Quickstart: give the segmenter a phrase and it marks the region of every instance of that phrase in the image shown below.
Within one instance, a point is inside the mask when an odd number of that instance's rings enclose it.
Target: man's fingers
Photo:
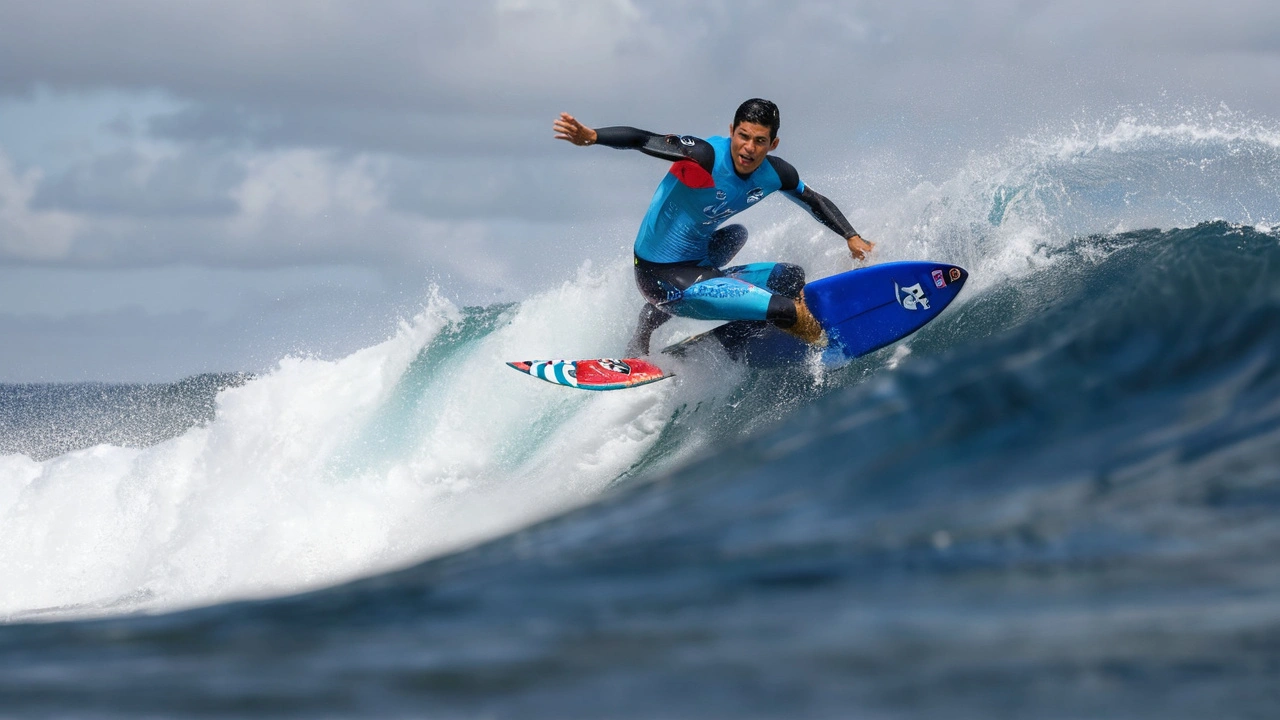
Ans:
[[[553,130],[557,133],[554,138],[565,140],[579,146],[590,144],[589,130],[572,116],[567,113],[561,112],[559,118],[553,121]]]
[[[859,236],[855,236],[848,239],[848,248],[853,258],[857,260],[865,260],[867,253],[871,252],[874,247],[874,243],[867,241]]]

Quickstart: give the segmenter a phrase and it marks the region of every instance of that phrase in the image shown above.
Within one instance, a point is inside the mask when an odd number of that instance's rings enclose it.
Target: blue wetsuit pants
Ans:
[[[635,334],[628,348],[627,356],[647,355],[651,333],[673,315],[708,320],[767,320],[781,327],[789,327],[796,322],[795,300],[799,298],[805,283],[804,271],[800,266],[784,263],[757,263],[723,268],[745,244],[748,234],[744,226],[735,224],[721,228],[714,233],[709,246],[708,259],[702,263],[652,263],[637,257],[635,261],[636,283],[647,302],[641,313]]]

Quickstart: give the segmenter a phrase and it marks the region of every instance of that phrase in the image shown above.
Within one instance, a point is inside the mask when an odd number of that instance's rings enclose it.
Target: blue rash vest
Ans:
[[[635,241],[634,253],[643,260],[658,263],[689,263],[708,264],[708,248],[713,232],[725,221],[783,187],[783,181],[771,155],[750,176],[743,178],[735,171],[730,151],[730,138],[715,135],[705,141],[714,150],[714,162],[709,173],[693,159],[678,160],[656,189]],[[803,193],[804,185],[795,175],[787,189],[796,193]]]
[[[733,167],[730,138],[718,136],[705,140],[690,136],[660,135],[626,126],[598,128],[596,141],[601,145],[621,149],[635,149],[652,156],[673,161],[670,171],[656,190],[634,245],[636,257],[647,262],[709,264],[708,245],[712,234],[724,221],[778,190],[783,190],[789,198],[807,209],[816,220],[846,239],[858,233],[833,203],[801,182],[795,168],[775,155],[767,154],[764,161],[748,178],[739,177]]]

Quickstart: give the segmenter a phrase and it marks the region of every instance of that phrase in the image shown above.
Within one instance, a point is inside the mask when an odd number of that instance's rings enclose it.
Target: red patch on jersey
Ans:
[[[702,189],[714,187],[714,181],[711,174],[693,160],[682,160],[673,164],[670,170],[684,185],[697,189]]]

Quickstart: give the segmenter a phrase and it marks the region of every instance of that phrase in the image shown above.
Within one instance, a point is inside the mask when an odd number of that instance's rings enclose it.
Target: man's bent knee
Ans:
[[[805,270],[798,265],[787,263],[777,263],[769,276],[766,287],[773,292],[794,299],[798,299],[805,285]]]

